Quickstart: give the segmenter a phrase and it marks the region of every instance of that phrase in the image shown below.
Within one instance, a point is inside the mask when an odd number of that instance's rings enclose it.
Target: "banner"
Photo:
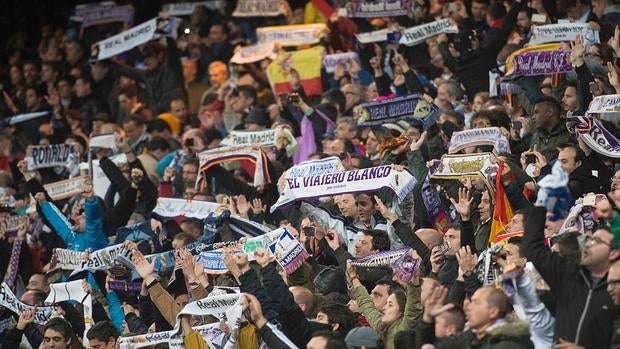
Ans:
[[[109,8],[117,6],[114,1],[103,1],[97,3],[79,4],[74,7],[73,12],[70,18],[72,21],[79,22],[83,22],[83,15],[98,8]]]
[[[34,323],[39,325],[43,325],[47,323],[51,317],[53,311],[53,307],[49,306],[37,306],[37,307],[24,304],[14,295],[10,288],[4,281],[0,287],[0,306],[7,308],[10,311],[18,315],[26,311],[31,311],[36,309]]]
[[[593,150],[605,156],[613,158],[620,158],[620,141],[612,133],[605,129],[600,120],[590,116],[577,116],[573,117],[567,117],[567,125],[572,132],[578,134],[580,139],[581,139]]]
[[[197,6],[202,6],[215,11],[221,9],[225,4],[225,0],[209,0],[211,1],[193,2],[171,3],[162,5],[162,11],[166,13],[171,16],[186,16],[191,15],[194,10]]]
[[[390,31],[389,29],[383,29],[379,30],[370,32],[355,34],[356,37],[358,41],[362,44],[372,43],[383,42],[387,40],[387,36]]]
[[[537,76],[558,73],[564,73],[573,70],[572,66],[569,61],[571,50],[560,50],[560,44],[545,44],[543,45],[531,46],[515,51],[507,58],[505,71],[506,77],[511,79],[521,76]]]
[[[328,30],[327,26],[322,23],[317,23],[315,24],[289,25],[285,26],[279,26],[261,27],[256,29],[256,33],[258,40],[258,44],[270,43],[271,42],[276,43],[282,46],[288,46],[311,45],[319,43],[321,39],[325,36]]]
[[[402,120],[414,122],[422,125],[425,130],[434,124],[439,114],[439,110],[437,106],[420,94],[415,94],[406,96],[388,99],[380,101],[361,103],[360,116],[358,120],[358,126],[373,126]]]
[[[371,0],[373,1],[348,2],[346,6],[347,14],[348,17],[357,18],[366,18],[387,17],[402,16],[407,15],[406,0]]]
[[[587,114],[615,113],[620,113],[620,93],[615,95],[605,95],[594,97],[588,108]]]
[[[267,58],[272,60],[276,58],[277,54],[275,51],[275,45],[274,41],[269,43],[252,45],[250,46],[238,47],[230,61],[231,63],[238,64],[245,64],[257,62]]]
[[[458,33],[458,27],[450,22],[447,18],[432,22],[420,25],[406,29],[403,33],[399,43],[411,47],[423,43],[430,38],[440,34]]]
[[[10,237],[11,233],[16,233],[20,225],[29,223],[30,219],[27,215],[13,215],[8,217],[7,217],[5,221],[5,231],[7,235],[4,237]]]
[[[44,187],[49,196],[55,201],[65,199],[81,194],[84,190],[85,185],[89,182],[89,178],[86,176],[80,176],[72,178],[51,183],[44,185]]]
[[[332,73],[335,71],[337,64],[343,64],[346,70],[348,71],[350,67],[349,60],[354,60],[359,61],[359,57],[357,52],[347,52],[343,53],[339,53],[326,55],[323,60],[323,65],[327,73]]]
[[[69,282],[59,283],[54,283],[49,285],[50,289],[50,293],[44,302],[46,304],[55,304],[66,301],[73,301],[81,303],[83,306],[83,313],[85,328],[83,334],[83,343],[85,347],[88,347],[88,339],[86,334],[94,323],[92,316],[92,296],[85,292],[82,285],[86,281],[82,279]]]
[[[37,119],[48,115],[52,113],[48,111],[42,111],[44,112],[39,112],[20,114],[9,117],[2,119],[2,127],[5,127],[28,121]]]
[[[305,161],[290,168],[285,172],[284,177],[287,178],[295,178],[316,176],[346,171],[340,159],[334,156],[322,159],[312,160]]]
[[[416,182],[415,178],[406,170],[402,171],[396,171],[390,166],[379,166],[370,168],[316,176],[296,178],[287,178],[285,187],[278,200],[271,208],[271,213],[279,208],[301,199],[336,195],[350,193],[371,191],[388,188],[394,191],[400,201],[412,190]]]
[[[65,144],[51,144],[49,145],[31,145],[27,147],[26,158],[28,166],[28,170],[31,171],[43,168],[46,168],[58,166],[62,166],[71,169],[78,165],[78,155],[73,145]]]
[[[505,136],[502,133],[499,127],[488,127],[486,128],[482,128],[470,129],[462,131],[454,132],[451,138],[448,154],[454,154],[466,148],[484,145],[490,145],[494,146],[494,150],[497,154],[504,153],[510,153],[510,148],[509,143]]]
[[[308,253],[295,237],[293,237],[286,229],[276,241],[269,245],[269,250],[273,255],[278,263],[288,275],[292,274],[294,272],[310,257]]]
[[[296,140],[287,128],[278,128],[274,129],[269,129],[258,131],[249,131],[233,130],[221,142],[222,145],[231,146],[247,145],[258,144],[262,146],[275,146],[277,138],[284,137],[290,140],[294,140],[295,145],[298,144]]]
[[[66,249],[55,248],[53,251],[53,255],[55,262],[55,267],[64,270],[72,270],[71,276],[86,270],[93,272],[99,270],[105,270],[109,269],[113,266],[113,262],[117,260],[121,256],[125,257],[126,259],[131,260],[132,253],[121,244],[117,244],[90,253],[86,259],[84,258],[85,254],[84,252],[74,251]]]
[[[280,5],[278,0],[238,0],[236,8],[232,15],[234,17],[272,17],[277,16],[283,13],[281,10]]]
[[[495,177],[495,199],[490,232],[488,243],[492,245],[498,242],[498,236],[505,231],[506,226],[511,220],[514,215],[514,212],[507,196],[504,190],[504,187],[501,182],[501,174],[503,171],[505,165],[504,161],[500,161],[496,176]]]
[[[110,58],[155,39],[165,36],[176,38],[178,23],[177,18],[165,18],[157,17],[109,38],[103,40],[96,43],[90,58],[96,61]]]
[[[266,165],[268,160],[265,153],[260,149],[256,149],[251,146],[245,145],[240,145],[236,146],[228,146],[207,150],[198,154],[200,166],[197,187],[201,186],[206,171],[213,166],[237,160],[243,160],[248,161],[254,165],[254,174],[253,172],[254,185],[256,186],[271,182],[271,180]]]
[[[116,22],[122,22],[128,25],[132,24],[134,16],[134,6],[126,5],[124,6],[115,6],[113,7],[101,6],[89,8],[82,12],[81,19],[82,17],[82,28],[86,28],[91,26]]]
[[[477,153],[473,154],[465,154],[443,155],[436,168],[428,169],[431,174],[431,179],[455,179],[476,178],[482,180],[493,195],[495,194],[492,178],[497,172],[498,163],[497,159],[493,153]]]
[[[322,93],[321,72],[322,63],[325,50],[321,45],[313,48],[289,52],[280,52],[278,56],[267,68],[267,75],[275,95],[278,95],[292,92],[290,69],[295,69],[299,74],[301,85],[308,96],[320,95]]]
[[[547,43],[555,43],[565,41],[575,41],[577,36],[579,35],[584,39],[584,43],[586,47],[594,43],[599,43],[600,41],[598,32],[593,29],[589,23],[564,23],[562,24],[536,25],[532,26],[531,31],[532,35],[529,41],[529,45],[537,45]]]

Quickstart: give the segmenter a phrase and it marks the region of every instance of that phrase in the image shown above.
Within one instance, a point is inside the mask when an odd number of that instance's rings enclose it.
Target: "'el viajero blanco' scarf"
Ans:
[[[388,188],[394,191],[399,200],[403,200],[407,193],[411,191],[415,185],[416,181],[414,177],[406,170],[400,171],[395,170],[392,166],[379,166],[370,168],[316,176],[297,178],[287,178],[284,190],[280,193],[280,197],[276,203],[271,207],[271,213],[277,209],[298,200],[312,198],[350,193],[372,191]]]

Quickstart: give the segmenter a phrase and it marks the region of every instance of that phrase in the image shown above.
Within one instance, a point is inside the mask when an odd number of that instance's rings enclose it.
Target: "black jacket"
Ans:
[[[599,180],[595,177],[592,174],[590,167],[583,164],[581,166],[577,167],[574,171],[570,173],[569,178],[568,186],[572,196],[574,199],[578,199],[585,194],[590,193],[601,193],[601,186]]]
[[[552,293],[558,304],[555,315],[555,327],[554,340],[556,341],[560,338],[588,348],[610,348],[615,316],[613,303],[606,289],[607,285],[606,276],[594,282],[587,268],[571,263],[549,249],[544,244],[544,230],[546,214],[546,208],[534,207],[530,212],[526,222],[523,244],[527,259],[531,261],[544,279],[549,285]]]

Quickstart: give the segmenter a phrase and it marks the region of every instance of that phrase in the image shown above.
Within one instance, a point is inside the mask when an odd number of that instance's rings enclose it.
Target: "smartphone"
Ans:
[[[286,94],[280,94],[279,97],[281,105],[283,105],[283,106],[288,104],[288,95]]]
[[[458,11],[458,7],[456,3],[452,2],[448,4],[448,12],[453,13]]]
[[[536,163],[536,159],[537,160],[535,155],[526,155],[526,164]]]
[[[315,228],[311,226],[307,226],[302,229],[302,230],[304,234],[308,237],[310,236],[314,236],[315,234]]]
[[[294,92],[288,95],[288,102],[294,104],[299,103],[300,99],[300,97],[298,93]]]
[[[522,129],[522,125],[523,126],[521,121],[513,121],[512,124],[512,128],[516,131],[520,131]]]
[[[193,138],[189,138],[185,140],[184,145],[185,146],[189,148],[190,147],[194,146],[194,140]]]

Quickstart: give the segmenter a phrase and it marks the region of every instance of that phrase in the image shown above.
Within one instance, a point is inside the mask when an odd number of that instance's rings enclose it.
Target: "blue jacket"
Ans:
[[[71,226],[66,217],[58,210],[56,206],[49,202],[45,202],[40,206],[42,213],[51,226],[50,228],[57,233],[66,244],[68,249],[76,251],[85,251],[88,247],[97,250],[105,247],[109,244],[103,229],[103,223],[101,217],[101,212],[98,200],[95,198],[90,200],[86,200],[84,206],[86,222],[86,231],[81,233],[73,231]]]

